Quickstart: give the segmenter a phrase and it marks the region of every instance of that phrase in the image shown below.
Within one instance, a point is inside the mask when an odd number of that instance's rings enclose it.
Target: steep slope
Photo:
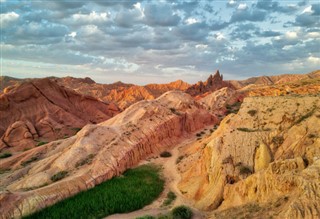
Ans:
[[[102,123],[94,125],[87,125],[74,136],[67,139],[56,141],[30,150],[1,161],[1,168],[7,171],[0,178],[0,187],[2,191],[0,197],[0,210],[3,216],[13,215],[17,216],[31,212],[94,186],[121,173],[125,170],[135,165],[141,160],[152,154],[156,154],[180,142],[193,132],[210,124],[216,124],[218,120],[204,109],[187,94],[177,91],[171,91],[164,94],[157,99],[148,101],[141,101],[131,106],[116,116]],[[68,175],[62,181],[52,182],[52,177],[62,171],[67,171]]]
[[[320,171],[320,164],[319,160],[320,154],[320,133],[318,128],[320,124],[320,97],[316,96],[290,96],[268,97],[251,97],[245,98],[238,114],[231,114],[224,119],[217,130],[207,139],[203,141],[204,147],[194,146],[198,148],[192,156],[194,161],[184,159],[181,165],[188,163],[190,167],[182,169],[182,179],[179,185],[180,189],[185,196],[196,201],[196,206],[201,209],[213,210],[219,208],[209,217],[216,218],[230,218],[234,217],[255,218],[268,218],[273,215],[279,218],[318,218],[320,214],[318,207],[320,203]]]
[[[0,95],[0,134],[1,138],[0,147],[0,151],[20,151],[32,148],[37,144],[34,140],[41,141],[51,141],[72,135],[86,124],[91,123],[98,123],[106,120],[117,114],[119,111],[115,105],[102,103],[94,98],[88,96],[84,96],[60,86],[53,80],[47,79],[40,79],[38,80],[31,80],[13,88]]]
[[[218,69],[214,75],[210,75],[208,79],[204,82],[201,81],[189,87],[185,92],[193,96],[201,96],[201,95],[209,92],[210,93],[214,91],[218,90],[224,87],[228,87],[233,88],[233,84],[232,86],[230,83],[223,80],[223,74],[222,76],[219,71]]]

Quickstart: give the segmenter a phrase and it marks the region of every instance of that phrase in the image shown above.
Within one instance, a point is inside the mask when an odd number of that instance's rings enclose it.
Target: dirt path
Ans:
[[[163,175],[166,182],[164,190],[158,199],[151,204],[146,206],[142,209],[132,212],[123,214],[116,214],[106,217],[106,219],[132,219],[143,216],[147,215],[156,216],[160,214],[165,214],[169,212],[171,208],[176,206],[183,205],[191,206],[193,205],[192,201],[185,199],[178,188],[178,184],[180,180],[180,175],[177,170],[176,161],[179,156],[179,150],[180,148],[193,142],[196,140],[194,137],[190,137],[181,143],[170,150],[172,156],[167,158],[157,157],[155,158],[151,158],[146,161],[142,161],[141,164],[153,163],[159,165],[163,166]],[[165,207],[161,206],[163,202],[166,198],[166,196],[169,191],[171,191],[175,193],[177,197],[172,206],[167,206]],[[193,219],[200,219],[204,218],[204,215],[196,209],[192,208],[194,214]]]

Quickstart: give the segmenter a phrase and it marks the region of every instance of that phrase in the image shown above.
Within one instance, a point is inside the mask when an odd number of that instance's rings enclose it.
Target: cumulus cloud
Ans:
[[[154,4],[147,4],[144,11],[146,23],[151,26],[174,26],[178,24],[180,20],[180,17],[176,14],[173,11],[170,5],[161,3],[163,4],[158,5]]]
[[[284,1],[267,0],[254,2],[246,1],[200,1],[196,0],[128,1],[123,0],[115,1],[90,1],[65,0],[61,1],[3,1],[1,18],[2,34],[1,42],[4,59],[17,63],[21,60],[26,63],[39,63],[35,72],[40,72],[42,65],[44,73],[50,70],[49,75],[54,73],[53,66],[61,66],[59,73],[68,68],[68,73],[93,72],[101,78],[105,75],[108,79],[118,77],[125,78],[129,75],[140,80],[151,80],[161,75],[163,80],[169,80],[181,78],[199,80],[199,74],[203,74],[204,78],[215,69],[219,68],[235,77],[241,77],[232,72],[247,74],[261,73],[261,69],[271,72],[278,69],[277,73],[287,68],[292,70],[288,63],[298,67],[293,72],[303,68],[307,71],[316,65],[319,57],[319,5],[305,1],[289,3]],[[24,72],[23,68],[18,66],[15,71],[11,64],[9,72]],[[309,67],[296,65],[301,62],[309,63]],[[26,65],[29,71],[34,64]]]
[[[18,14],[14,12],[10,12],[2,14],[1,13],[0,19],[1,17],[0,26],[1,24],[1,28],[5,28],[12,23],[18,20],[19,18],[19,14]]]

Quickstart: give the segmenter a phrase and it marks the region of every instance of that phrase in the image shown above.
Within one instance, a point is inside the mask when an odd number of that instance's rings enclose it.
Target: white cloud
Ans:
[[[209,46],[208,45],[204,44],[197,44],[195,47],[195,48],[200,49],[205,49]]]
[[[1,28],[4,28],[8,26],[8,24],[17,20],[18,20],[19,16],[20,15],[14,12],[11,12],[7,13],[1,14],[0,20]]]
[[[289,32],[286,32],[285,36],[290,39],[294,39],[297,38],[298,34],[297,36],[297,32],[291,31],[287,31]]]
[[[237,3],[233,0],[230,0],[228,4],[231,5],[233,5]]]
[[[200,22],[195,18],[189,18],[185,20],[185,23],[189,25]]]
[[[311,32],[307,34],[308,37],[315,38],[320,38],[320,33],[318,32]]]
[[[317,64],[319,65],[320,63],[320,58],[318,57],[310,56],[309,58],[308,56],[308,61],[312,63]]]
[[[307,7],[302,11],[302,14],[307,13],[313,13],[312,6],[311,5]]]
[[[75,21],[85,23],[96,23],[103,22],[108,20],[108,14],[106,13],[97,13],[94,11],[93,11],[89,14],[76,14],[72,15],[72,17]]]
[[[246,3],[243,3],[239,4],[238,8],[239,10],[243,10],[247,9],[247,4]]]
[[[72,37],[73,39],[77,34],[77,32],[71,32],[68,36]]]
[[[224,35],[222,33],[218,32],[215,36],[217,40],[220,40],[225,39]]]

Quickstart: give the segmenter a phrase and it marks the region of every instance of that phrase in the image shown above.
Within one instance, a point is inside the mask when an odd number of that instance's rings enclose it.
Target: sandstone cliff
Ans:
[[[1,160],[1,168],[8,171],[0,177],[0,187],[2,191],[0,197],[0,209],[3,217],[24,215],[94,186],[121,173],[125,170],[135,165],[141,160],[152,154],[156,154],[175,145],[195,131],[207,125],[217,123],[217,118],[211,115],[188,95],[177,91],[171,91],[164,94],[157,99],[148,101],[141,101],[129,107],[125,111],[102,123],[94,125],[87,125],[74,136],[67,139],[52,142],[47,144],[24,152],[15,156]],[[57,182],[52,182],[52,177],[62,171],[66,171],[67,177]]]
[[[117,114],[119,110],[115,105],[102,103],[94,98],[88,96],[84,96],[58,85],[54,80],[46,79],[39,79],[26,82],[9,90],[0,95],[0,137],[1,135],[0,151],[7,150],[12,152],[25,150],[33,147],[38,143],[34,140],[46,142],[72,135],[76,133],[81,128],[86,124],[91,123],[98,123],[106,120]]]
[[[190,168],[182,169],[182,179],[179,185],[181,192],[187,197],[196,201],[196,206],[201,209],[214,210],[210,217],[215,218],[230,218],[234,217],[255,218],[268,218],[272,216],[279,218],[318,218],[320,214],[319,210],[320,202],[319,196],[320,192],[320,164],[319,160],[320,154],[320,133],[318,128],[320,124],[320,97],[316,96],[290,96],[268,97],[253,97],[245,98],[238,113],[228,115],[222,122],[219,127],[209,138],[204,140],[203,147],[195,151],[193,163],[185,159]]]

